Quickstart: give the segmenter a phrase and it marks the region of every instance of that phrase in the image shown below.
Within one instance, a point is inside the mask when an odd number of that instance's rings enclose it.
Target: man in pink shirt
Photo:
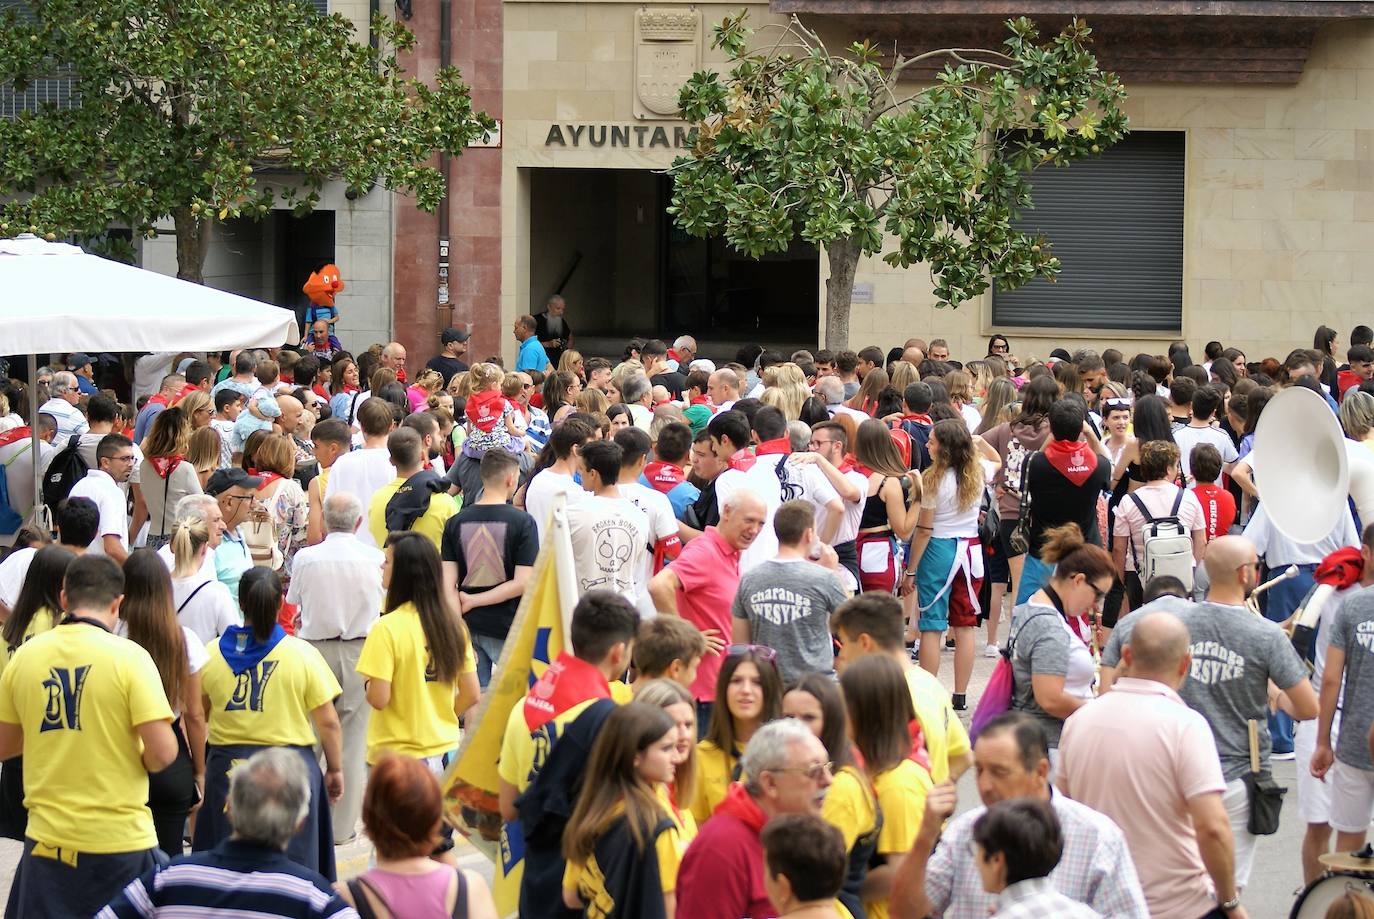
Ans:
[[[1225,787],[1212,733],[1204,717],[1184,704],[1177,691],[1187,677],[1191,663],[1188,627],[1170,612],[1148,613],[1134,628],[1121,656],[1127,674],[1113,683],[1111,691],[1084,706],[1066,721],[1060,743],[1056,783],[1061,792],[1115,820],[1125,835],[1153,919],[1195,919],[1218,909],[1230,919],[1245,919],[1234,877],[1234,840],[1222,799]]]
[[[741,552],[749,547],[762,529],[768,511],[763,500],[751,491],[739,490],[723,506],[719,526],[708,527],[701,535],[689,541],[671,564],[654,576],[649,585],[649,593],[659,614],[680,616],[697,626],[707,638],[708,650],[700,665],[691,689],[699,704],[699,724],[705,724],[710,704],[714,699],[715,685],[723,660],[721,653],[732,630],[731,609],[740,580],[739,562]]]

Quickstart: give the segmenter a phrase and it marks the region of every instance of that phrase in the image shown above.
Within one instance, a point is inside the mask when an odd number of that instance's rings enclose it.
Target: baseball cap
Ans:
[[[210,477],[206,484],[204,491],[211,496],[217,496],[231,488],[238,487],[256,489],[262,485],[263,477],[251,475],[241,468],[235,467],[216,470]]]
[[[79,369],[95,362],[91,356],[83,352],[76,352],[69,355],[67,362],[67,368],[74,370]]]
[[[465,342],[469,340],[471,333],[467,330],[455,327],[450,327],[443,330],[441,337],[441,343],[445,344],[453,342]]]

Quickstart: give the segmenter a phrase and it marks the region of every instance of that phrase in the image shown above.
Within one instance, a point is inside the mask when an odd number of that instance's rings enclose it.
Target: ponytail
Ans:
[[[1087,542],[1079,526],[1075,523],[1069,523],[1045,531],[1040,557],[1045,562],[1055,566],[1055,578],[1066,579],[1081,573],[1087,580],[1115,576],[1115,565],[1110,555],[1099,546]]]
[[[179,517],[175,522],[172,529],[171,546],[175,561],[173,576],[178,578],[187,577],[197,572],[200,566],[195,557],[209,541],[209,533],[208,524],[204,517]]]
[[[263,566],[253,566],[244,573],[240,582],[239,599],[245,623],[252,631],[257,641],[266,641],[271,635],[277,623],[282,597],[281,582],[274,570]]]

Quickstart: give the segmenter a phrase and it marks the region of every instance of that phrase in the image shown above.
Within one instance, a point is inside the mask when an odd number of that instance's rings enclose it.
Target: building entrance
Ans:
[[[694,334],[703,350],[714,357],[751,341],[778,348],[815,347],[819,320],[819,256],[816,248],[797,241],[786,251],[755,260],[734,251],[721,239],[700,240],[673,226],[666,211],[671,195],[671,178],[648,170],[539,168],[530,170],[530,302],[522,307],[537,313],[551,294],[561,293],[568,302],[572,323],[580,339],[605,339],[620,342],[635,336]]]

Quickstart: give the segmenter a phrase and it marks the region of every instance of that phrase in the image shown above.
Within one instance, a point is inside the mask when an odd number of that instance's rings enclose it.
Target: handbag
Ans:
[[[1258,722],[1250,719],[1248,726],[1251,770],[1242,776],[1249,804],[1247,830],[1253,835],[1274,835],[1279,829],[1281,808],[1287,788],[1276,784],[1269,769],[1261,770],[1258,743]]]
[[[1029,493],[1027,485],[1029,464],[1038,451],[1025,455],[1020,474],[1019,509],[1019,516],[1015,526],[1008,540],[1008,544],[1014,555],[1024,555],[1029,551],[1030,541],[1030,514],[1031,510]]]
[[[1051,614],[1047,611],[1034,614],[1027,618],[1015,635],[1009,636],[1007,646],[1000,650],[1000,657],[974,711],[970,724],[969,735],[971,744],[990,721],[1010,709],[1014,698],[1014,675],[1012,661],[1016,639],[1030,621]]]

